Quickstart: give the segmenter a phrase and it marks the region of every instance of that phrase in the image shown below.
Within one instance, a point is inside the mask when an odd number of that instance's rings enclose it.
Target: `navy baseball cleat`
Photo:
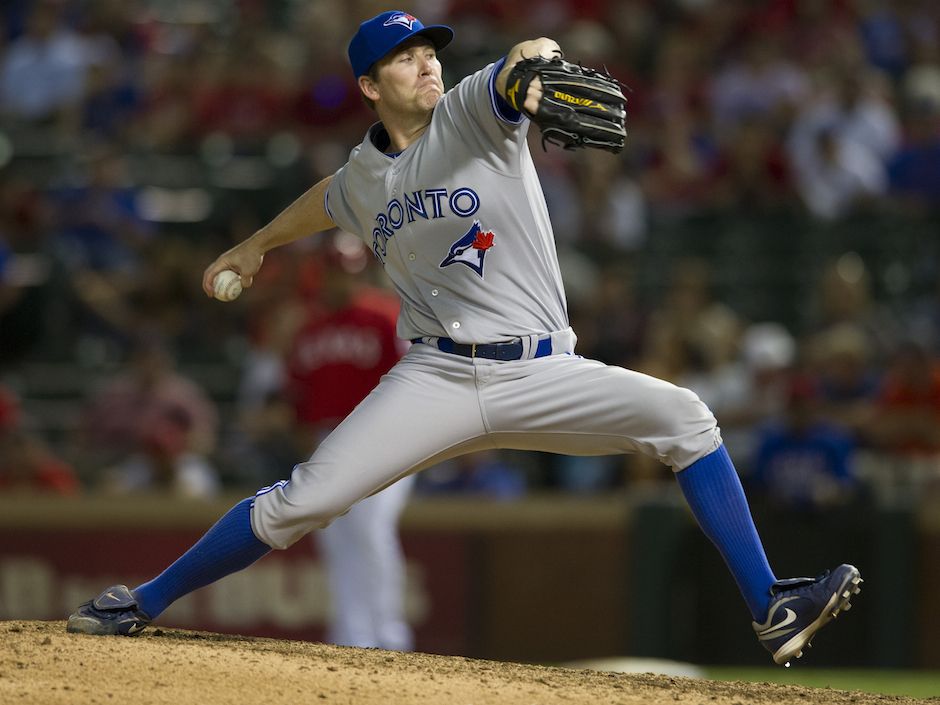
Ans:
[[[118,585],[108,588],[95,598],[81,605],[68,619],[67,632],[97,635],[115,635],[134,636],[144,629],[152,620],[146,613],[141,610],[132,592],[124,585]]]
[[[752,623],[760,642],[769,650],[776,664],[788,664],[791,658],[800,658],[805,647],[811,646],[811,642],[817,631],[842,611],[849,611],[851,595],[860,593],[861,578],[858,569],[850,565],[844,564],[815,578],[798,578],[777,581],[771,588],[772,598],[769,607],[767,619],[763,624]]]

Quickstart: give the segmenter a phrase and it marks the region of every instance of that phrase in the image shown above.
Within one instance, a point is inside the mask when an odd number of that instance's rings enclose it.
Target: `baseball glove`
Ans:
[[[510,72],[507,82],[507,100],[515,110],[522,112],[529,85],[537,77],[541,79],[543,91],[536,113],[528,116],[541,128],[543,149],[547,142],[561,146],[566,149],[597,148],[619,153],[624,145],[626,133],[625,127],[626,99],[621,89],[621,83],[608,73],[574,64],[560,58],[548,59],[538,56],[519,61]]]

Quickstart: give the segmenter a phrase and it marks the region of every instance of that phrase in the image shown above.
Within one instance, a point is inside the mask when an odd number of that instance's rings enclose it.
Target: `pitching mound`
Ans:
[[[920,703],[915,699],[767,684],[727,683],[652,675],[626,675],[439,656],[347,648],[311,643],[242,637],[156,628],[136,638],[106,638],[66,634],[64,622],[0,622],[0,704],[75,705],[129,703],[144,705],[208,705],[239,703],[289,704],[304,703],[347,703],[351,705],[393,705],[417,703],[517,705],[534,703],[568,705],[684,703],[710,705],[840,703],[858,705]]]

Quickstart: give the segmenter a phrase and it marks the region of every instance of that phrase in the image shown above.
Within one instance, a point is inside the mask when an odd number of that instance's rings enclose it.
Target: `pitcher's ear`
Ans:
[[[367,98],[374,101],[379,98],[379,92],[377,88],[376,83],[369,75],[364,75],[359,77],[358,84],[363,95]]]

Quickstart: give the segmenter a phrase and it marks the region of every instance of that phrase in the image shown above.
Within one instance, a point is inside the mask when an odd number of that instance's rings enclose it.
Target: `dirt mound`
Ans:
[[[352,705],[393,705],[417,703],[492,705],[538,704],[593,705],[600,703],[644,704],[675,703],[716,705],[839,703],[893,705],[925,703],[909,698],[766,684],[719,682],[653,675],[627,675],[420,654],[408,654],[307,643],[154,628],[135,638],[106,638],[66,634],[64,622],[0,622],[0,704],[74,705],[129,703],[144,705],[209,705],[238,703],[295,704],[300,702],[345,703]]]

